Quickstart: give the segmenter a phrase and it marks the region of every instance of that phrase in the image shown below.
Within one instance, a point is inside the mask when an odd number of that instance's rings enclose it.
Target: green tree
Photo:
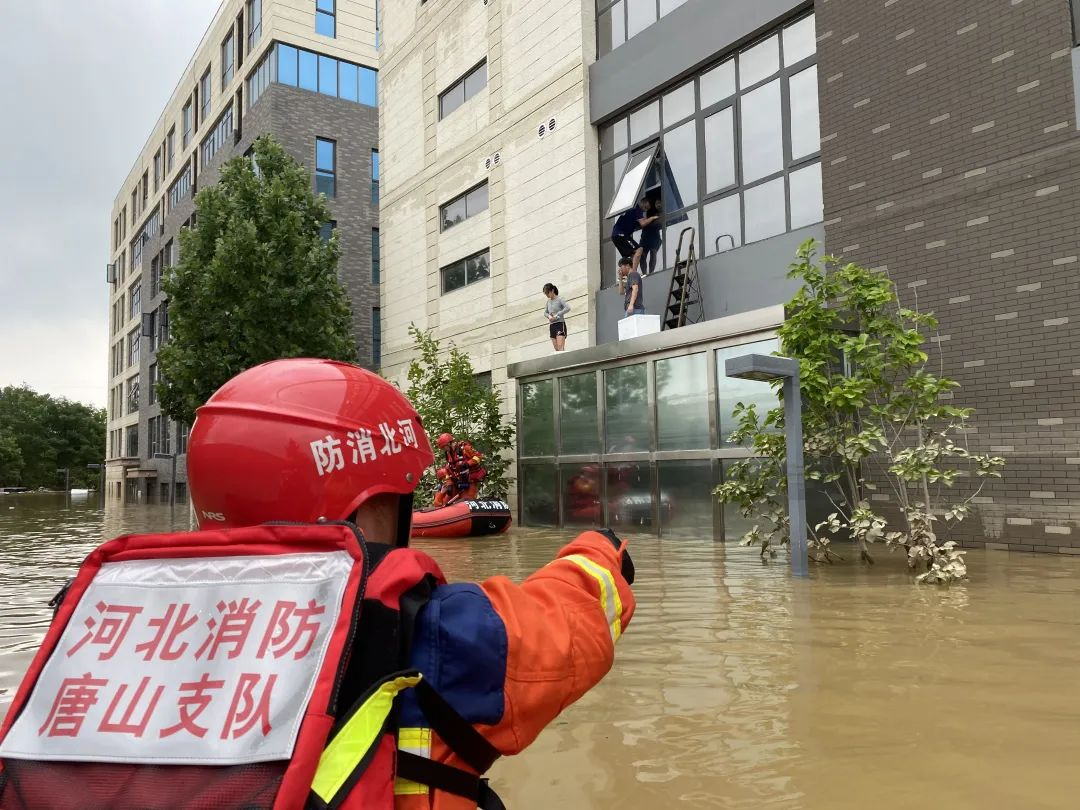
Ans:
[[[509,489],[507,474],[510,462],[506,455],[512,444],[515,429],[502,415],[502,396],[496,388],[489,388],[477,382],[469,357],[451,344],[448,352],[442,352],[440,340],[411,324],[409,331],[414,340],[418,356],[409,366],[407,396],[416,408],[431,442],[444,432],[450,433],[458,440],[468,441],[483,454],[487,475],[480,485],[480,494],[485,497],[507,498]],[[437,484],[433,469],[428,469],[417,490],[417,504],[430,506]],[[435,463],[439,464],[438,449]]]
[[[325,242],[319,233],[330,217],[325,198],[313,195],[310,172],[296,163],[273,138],[264,135],[255,141],[254,160],[238,156],[223,165],[220,182],[199,192],[195,199],[196,225],[179,232],[180,261],[162,280],[168,298],[171,340],[157,352],[162,381],[158,387],[162,410],[175,420],[191,424],[196,410],[225,382],[243,370],[273,359],[308,356],[356,362],[349,302],[336,274],[339,250],[336,232]]]
[[[816,242],[802,244],[788,276],[803,284],[788,306],[789,318],[779,330],[781,353],[800,360],[807,479],[824,490],[835,511],[810,530],[809,540],[818,560],[832,560],[831,536],[850,537],[864,562],[873,562],[869,546],[878,541],[906,551],[908,564],[923,582],[951,582],[967,576],[963,553],[947,535],[967,514],[989,477],[1000,477],[1004,459],[968,451],[963,432],[974,410],[950,406],[945,397],[958,383],[941,375],[923,345],[938,327],[934,315],[900,305],[894,284],[884,273],[816,254]],[[732,440],[750,445],[756,458],[733,464],[727,481],[715,490],[720,500],[737,505],[744,516],[758,521],[744,538],[744,544],[761,546],[763,556],[776,544],[788,543],[782,406],[760,417],[752,406],[739,405],[735,412],[739,423]],[[870,502],[868,491],[881,485],[890,489],[899,515],[886,515]],[[966,486],[955,486],[965,477],[971,480]]]
[[[82,487],[96,486],[99,472],[86,470],[86,464],[102,462],[106,438],[106,418],[104,410],[68,400],[38,393],[26,386],[8,386],[0,389],[0,484],[54,488],[63,480],[58,470],[68,468],[72,485]]]

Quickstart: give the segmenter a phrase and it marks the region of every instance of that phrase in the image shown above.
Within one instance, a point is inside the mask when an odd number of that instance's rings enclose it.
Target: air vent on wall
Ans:
[[[489,171],[501,164],[501,155],[498,151],[484,159],[484,168]]]
[[[555,131],[557,124],[557,119],[553,116],[539,124],[537,130],[538,136],[541,140],[548,134]]]

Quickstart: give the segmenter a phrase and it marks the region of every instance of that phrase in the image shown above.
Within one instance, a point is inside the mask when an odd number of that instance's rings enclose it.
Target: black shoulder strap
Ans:
[[[399,751],[397,761],[397,777],[456,795],[476,800],[479,810],[506,810],[505,805],[495,791],[490,788],[488,780],[458,769],[409,752]]]
[[[430,685],[424,678],[414,688],[419,706],[432,729],[452,751],[463,759],[471,768],[479,773],[485,773],[500,756],[499,752]]]

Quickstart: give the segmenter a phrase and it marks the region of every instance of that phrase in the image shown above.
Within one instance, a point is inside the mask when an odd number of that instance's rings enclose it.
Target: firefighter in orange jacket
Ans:
[[[297,359],[271,362],[242,373],[221,388],[199,412],[188,445],[188,473],[192,504],[202,527],[226,528],[275,521],[352,520],[369,541],[405,547],[409,540],[413,491],[434,457],[414,409],[397,389],[379,377],[354,366],[330,361]],[[453,750],[433,732],[411,690],[400,695],[399,749],[429,760],[435,771],[481,773],[496,757],[524,750],[559,713],[598,683],[612,666],[615,645],[634,615],[634,568],[624,542],[608,530],[584,532],[520,585],[498,575],[480,583],[458,583],[436,586],[412,623],[409,659],[455,714],[480,733],[472,751]],[[397,810],[459,810],[502,807],[485,785],[479,797],[451,789],[434,777],[426,784],[399,778],[395,788]]]

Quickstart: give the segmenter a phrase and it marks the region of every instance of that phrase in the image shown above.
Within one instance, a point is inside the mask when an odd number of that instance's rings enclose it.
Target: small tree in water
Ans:
[[[325,199],[312,193],[310,172],[299,165],[268,135],[255,141],[254,160],[238,156],[223,165],[220,182],[199,192],[195,200],[196,226],[179,232],[180,261],[162,280],[169,301],[170,341],[157,353],[162,380],[158,388],[163,411],[175,420],[192,424],[196,410],[224,383],[243,370],[275,358],[314,357],[356,362],[349,302],[336,274],[339,252],[336,232],[325,242],[320,233],[330,214]]]
[[[410,325],[409,332],[414,340],[418,356],[409,366],[407,396],[417,409],[436,454],[436,464],[441,466],[440,451],[433,446],[436,439],[443,432],[452,434],[456,440],[468,441],[485,456],[483,463],[488,475],[480,482],[479,492],[484,497],[506,498],[509,490],[507,472],[510,462],[503,455],[512,447],[514,428],[502,415],[502,396],[497,389],[483,385],[477,380],[468,356],[452,345],[443,357],[440,342],[431,333]],[[430,506],[437,486],[434,470],[428,468],[416,493],[418,505]]]
[[[802,244],[788,275],[804,285],[788,305],[789,318],[779,330],[782,354],[800,360],[806,477],[825,492],[835,511],[810,530],[809,544],[817,561],[830,561],[836,556],[829,538],[842,534],[853,539],[862,560],[872,564],[870,545],[878,541],[906,551],[909,568],[919,571],[918,582],[951,582],[967,577],[963,553],[948,536],[949,530],[965,518],[989,477],[1000,477],[1004,459],[970,452],[965,445],[964,429],[974,410],[950,406],[943,396],[959,385],[935,371],[923,344],[938,325],[933,315],[900,306],[894,284],[882,272],[816,255],[816,242]],[[725,483],[715,490],[721,501],[732,504],[757,524],[742,538],[745,545],[761,545],[763,557],[778,544],[788,544],[783,408],[775,408],[760,418],[753,406],[738,405],[735,415],[739,425],[731,440],[751,447],[756,457],[733,464]],[[867,492],[880,482],[888,485],[900,510],[895,526],[871,504]],[[968,475],[976,481],[961,494],[953,485]]]

